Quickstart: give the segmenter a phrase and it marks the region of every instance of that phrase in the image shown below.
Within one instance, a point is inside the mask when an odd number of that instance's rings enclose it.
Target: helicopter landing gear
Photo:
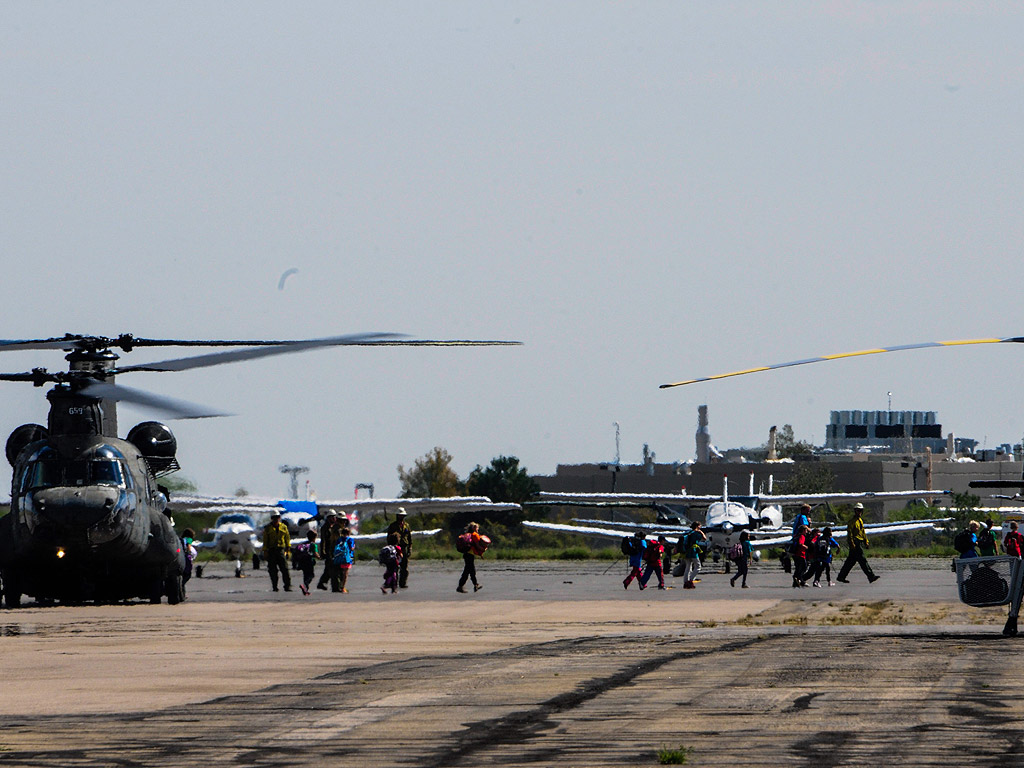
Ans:
[[[21,602],[22,594],[15,578],[10,572],[4,572],[2,580],[2,592],[5,607],[9,609],[16,609],[21,607]]]
[[[180,603],[185,600],[185,593],[182,576],[178,575],[166,577],[164,585],[164,590],[167,596],[168,605],[175,605]]]

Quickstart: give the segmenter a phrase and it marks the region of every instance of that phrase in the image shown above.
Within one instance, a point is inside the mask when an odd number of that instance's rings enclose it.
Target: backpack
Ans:
[[[733,560],[737,560],[743,558],[743,550],[742,543],[738,542],[728,549],[727,554],[728,559]]]
[[[964,529],[957,534],[953,541],[954,548],[959,554],[963,554],[973,549],[973,543],[971,540],[971,534],[968,529]]]
[[[829,537],[822,535],[816,542],[817,554],[820,559],[826,559],[830,553],[830,546],[831,542]]]
[[[1019,534],[1015,534],[1011,532],[1011,533],[1007,535],[1004,541],[1004,547],[1006,555],[1011,555],[1019,557],[1021,556],[1021,552],[1019,540]]]
[[[464,554],[470,552],[472,545],[472,533],[464,533],[456,538],[455,545],[458,552]]]
[[[995,542],[994,538],[990,530],[986,528],[982,528],[977,535],[979,549],[984,550],[994,548]]]
[[[300,568],[304,566],[313,564],[313,560],[312,543],[308,541],[296,545],[293,560],[295,567]]]
[[[335,546],[332,555],[332,561],[334,565],[352,564],[354,552],[354,546],[351,552],[347,546],[347,538],[340,538]]]
[[[387,545],[382,547],[378,556],[378,562],[382,565],[388,566],[396,563],[398,559],[397,549],[392,545]]]
[[[624,537],[621,541],[620,546],[622,554],[631,557],[635,556],[639,554],[639,544],[635,536],[633,536]]]
[[[660,542],[654,541],[648,541],[647,546],[643,552],[645,563],[653,564],[661,561],[664,548]]]

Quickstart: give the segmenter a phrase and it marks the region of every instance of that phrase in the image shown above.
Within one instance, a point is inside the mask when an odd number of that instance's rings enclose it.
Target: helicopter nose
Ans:
[[[116,489],[101,487],[82,487],[78,488],[50,488],[35,492],[33,500],[34,508],[41,517],[56,525],[86,528],[96,525],[109,517],[115,507],[119,494]]]

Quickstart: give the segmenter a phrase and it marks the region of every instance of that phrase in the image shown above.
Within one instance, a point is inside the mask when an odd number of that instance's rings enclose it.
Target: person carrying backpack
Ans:
[[[645,565],[643,575],[639,578],[641,588],[645,588],[652,575],[657,573],[658,579],[658,589],[662,590],[666,589],[662,561],[664,553],[664,546],[660,540],[646,540],[646,547],[644,551],[644,557]]]
[[[315,563],[317,556],[317,532],[309,529],[306,541],[300,543],[295,547],[292,558],[293,565],[302,572],[303,578],[299,585],[301,592],[306,596],[310,595],[309,586],[313,580]]]
[[[624,588],[628,590],[630,584],[635,577],[638,581],[639,590],[643,590],[647,587],[641,576],[641,569],[644,562],[644,556],[647,545],[643,532],[638,530],[636,531],[631,539],[623,542],[623,549],[629,551],[629,557],[628,564],[630,569],[629,573],[623,582]]]
[[[697,577],[701,569],[700,557],[703,546],[707,541],[707,536],[701,529],[700,522],[694,521],[691,525],[691,530],[681,541],[685,560],[684,577],[684,589],[695,589],[695,583],[700,580]]]
[[[457,542],[457,548],[463,553],[464,567],[456,592],[466,593],[465,584],[471,580],[474,586],[474,593],[482,588],[477,579],[475,567],[475,559],[477,555],[483,555],[491,539],[479,534],[479,526],[476,522],[472,522],[467,525],[466,532],[459,537],[459,541],[464,543],[460,546]]]
[[[821,533],[815,543],[815,563],[813,575],[813,586],[821,588],[820,579],[823,572],[826,577],[826,586],[834,586],[831,577],[831,565],[833,557],[832,549],[838,550],[840,546],[832,535],[832,530],[830,526],[826,526]]]
[[[398,590],[398,576],[400,557],[399,537],[395,532],[387,535],[387,544],[381,548],[378,557],[378,562],[385,566],[384,580],[380,590],[386,595],[389,588],[394,595]]]
[[[808,572],[807,560],[809,547],[810,531],[807,526],[803,526],[795,532],[790,545],[790,554],[793,560],[793,588],[806,587]]]
[[[737,572],[730,580],[730,586],[735,588],[735,583],[737,579],[742,579],[741,588],[749,588],[746,582],[751,554],[751,547],[749,539],[749,531],[743,530],[740,534],[738,543],[739,551],[731,554],[737,555],[731,559],[737,565]]]
[[[1018,531],[1018,523],[1014,521],[1009,522],[1010,531],[1006,535],[1003,542],[1005,554],[1020,558],[1024,549],[1024,537]]]
[[[998,553],[998,545],[996,537],[993,531],[993,522],[990,518],[986,518],[984,525],[986,527],[980,529],[977,534],[978,546],[978,554],[983,557],[988,556],[996,556]]]
[[[975,558],[979,555],[977,549],[978,543],[978,531],[980,527],[978,522],[971,520],[967,528],[959,532],[954,539],[953,544],[961,559]]]
[[[336,581],[331,583],[336,585],[335,592],[348,593],[346,586],[350,571],[354,562],[355,540],[351,534],[351,529],[347,526],[342,528],[331,558]]]

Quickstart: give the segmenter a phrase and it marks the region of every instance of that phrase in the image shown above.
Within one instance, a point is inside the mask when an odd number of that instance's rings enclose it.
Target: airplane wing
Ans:
[[[869,537],[877,535],[903,533],[920,530],[940,530],[935,528],[932,521],[910,521],[884,524],[879,524],[869,529],[865,525],[866,533]],[[772,546],[790,543],[793,538],[792,533],[788,532],[783,535],[776,531],[766,534],[767,538],[758,538],[760,532],[754,531],[751,535],[751,544],[761,546]],[[832,537],[838,540],[846,538],[847,534],[846,530],[835,529],[832,533]]]
[[[518,504],[492,502],[488,497],[480,496],[453,497],[372,499],[315,500],[316,507],[352,511],[385,511],[402,507],[411,513],[439,513],[455,511],[478,511],[497,512],[522,510]],[[171,502],[172,508],[193,511],[221,512],[244,511],[264,512],[272,508],[283,509],[294,502],[267,497],[246,496],[240,497],[206,496],[195,494],[175,494]]]
[[[790,505],[802,503],[810,503],[872,501],[910,499],[939,496],[952,496],[952,490],[910,490],[902,491],[842,493],[785,494],[775,495],[757,495],[758,499],[763,502],[779,505]]]
[[[576,493],[542,492],[537,495],[538,500],[542,502],[556,502],[564,504],[577,504],[598,505],[605,504],[640,505],[662,504],[671,505],[691,505],[705,503],[713,503],[722,500],[722,495],[650,494],[611,493],[607,494],[595,493]]]
[[[523,526],[531,529],[562,533],[567,533],[600,537],[614,539],[620,539],[629,534],[629,531],[595,526],[585,526],[529,521],[523,521]],[[678,540],[678,536],[671,536],[672,532],[665,532],[666,540],[674,544]],[[652,531],[650,535],[656,535],[658,531]]]
[[[621,527],[625,529],[634,530],[656,530],[659,532],[685,533],[692,529],[688,526],[663,525],[656,523],[646,523],[622,521],[615,521],[573,518],[571,522],[588,525],[609,526]]]
[[[356,534],[351,537],[357,541],[371,541],[386,540],[387,534],[386,530],[372,534]],[[418,531],[412,531],[413,537],[429,537],[441,532],[441,528]]]

